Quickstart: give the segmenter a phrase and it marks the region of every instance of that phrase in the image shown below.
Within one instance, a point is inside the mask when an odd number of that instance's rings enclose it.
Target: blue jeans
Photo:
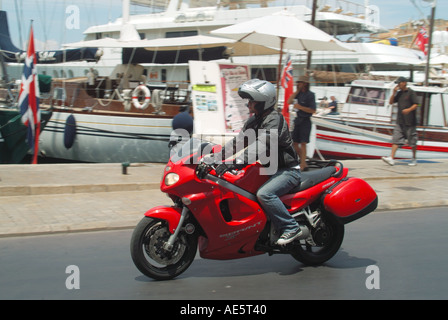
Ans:
[[[284,168],[278,170],[268,181],[263,184],[257,192],[257,197],[266,214],[271,220],[276,230],[281,233],[294,231],[300,228],[298,224],[288,211],[279,197],[283,196],[300,183],[301,178],[299,169],[291,168]]]

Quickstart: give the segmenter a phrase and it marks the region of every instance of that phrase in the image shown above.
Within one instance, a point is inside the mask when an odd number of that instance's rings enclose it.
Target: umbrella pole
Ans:
[[[429,82],[429,78],[430,60],[431,55],[432,39],[432,35],[434,27],[434,22],[435,12],[437,0],[433,0],[432,4],[431,15],[430,25],[429,32],[429,39],[427,53],[427,59],[425,71],[425,76],[424,85],[428,87]]]
[[[312,51],[308,50],[307,51],[307,61],[305,73],[308,76],[311,72],[311,67]],[[315,26],[315,20],[317,8],[317,0],[313,0],[312,12],[311,23],[312,26]]]
[[[284,37],[280,37],[280,55],[278,67],[277,85],[277,104],[278,106],[279,88],[281,86],[279,86],[281,74],[282,72],[282,65],[283,47],[285,38]]]

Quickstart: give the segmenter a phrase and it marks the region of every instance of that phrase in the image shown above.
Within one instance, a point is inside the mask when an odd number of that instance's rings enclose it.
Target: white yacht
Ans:
[[[91,26],[85,32],[85,45],[95,40],[104,39],[133,39],[137,38],[149,40],[200,35],[208,35],[212,30],[285,10],[295,15],[302,20],[311,22],[313,15],[312,0],[257,1],[251,0],[123,0],[122,5],[123,16],[115,21],[102,25]],[[103,47],[104,54],[98,63],[75,63],[55,65],[41,65],[39,72],[56,77],[74,77],[85,76],[90,68],[94,69],[95,73],[102,76],[109,76],[117,64],[130,62],[143,64],[149,82],[176,82],[189,80],[188,57],[185,51],[179,54],[181,47],[161,53],[156,50],[149,51],[142,48],[122,48],[114,46],[113,48]],[[396,47],[367,43],[355,43],[353,47],[354,52],[342,55],[337,52],[314,52],[311,63],[314,69],[326,71],[365,72],[372,70],[410,70],[410,66],[423,58],[416,51]],[[372,4],[372,0],[353,1],[339,0],[319,0],[315,12],[315,26],[335,37],[346,37],[358,34],[384,31],[380,24],[380,15],[379,8]],[[204,54],[203,60],[222,58],[231,58],[232,62],[251,65],[253,75],[272,80],[276,79],[278,59],[276,55],[253,57],[232,57],[230,52],[222,49],[219,53],[215,51],[210,55]],[[293,52],[294,73],[300,75],[305,68],[307,55],[303,52]],[[130,4],[146,7],[148,13],[144,14],[130,15]],[[401,59],[404,54],[410,58]]]

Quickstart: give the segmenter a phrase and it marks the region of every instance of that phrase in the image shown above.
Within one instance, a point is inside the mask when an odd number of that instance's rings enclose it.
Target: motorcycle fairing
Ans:
[[[163,220],[168,222],[168,225],[170,233],[174,233],[179,223],[180,218],[182,209],[177,207],[167,206],[158,206],[148,210],[145,214],[145,216],[152,218]]]
[[[225,187],[229,185],[222,183],[216,185],[205,197],[197,197],[190,209],[194,211],[193,213],[200,226],[208,226],[204,231],[207,236],[200,236],[199,241],[199,250],[201,258],[216,259],[231,259],[263,253],[253,251],[255,243],[266,224],[266,217],[256,200],[256,196],[246,197],[248,193],[239,194],[236,189],[230,190]],[[222,214],[215,214],[218,212]]]

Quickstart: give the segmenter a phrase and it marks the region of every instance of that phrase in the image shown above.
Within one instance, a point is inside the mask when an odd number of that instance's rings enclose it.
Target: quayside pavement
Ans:
[[[133,228],[149,208],[159,205],[170,205],[172,201],[158,189],[165,165],[157,163],[131,164],[123,175],[122,163],[114,164],[49,164],[27,165],[0,165],[0,237],[114,229]],[[448,159],[445,160],[419,160],[417,166],[411,167],[406,160],[398,161],[395,166],[389,166],[380,160],[350,160],[342,161],[345,167],[349,168],[349,175],[365,179],[375,190],[379,197],[378,213],[389,210],[441,206],[448,206]]]

